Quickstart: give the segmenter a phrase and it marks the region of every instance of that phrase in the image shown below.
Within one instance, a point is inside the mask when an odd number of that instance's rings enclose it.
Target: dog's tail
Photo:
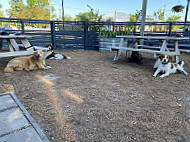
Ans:
[[[62,53],[63,59],[72,59],[72,58],[63,54]]]
[[[180,61],[178,64],[183,67],[184,65],[184,61]]]
[[[5,73],[10,73],[14,71],[12,67],[6,67],[4,70]]]
[[[67,56],[63,57],[66,59],[73,59],[71,57]]]

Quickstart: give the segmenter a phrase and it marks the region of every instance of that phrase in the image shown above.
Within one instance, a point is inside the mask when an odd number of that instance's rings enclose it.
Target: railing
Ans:
[[[37,20],[20,19],[6,18],[0,18],[0,27],[7,27],[8,32],[12,33],[16,32],[20,32],[24,34],[31,35],[32,37],[30,41],[33,45],[37,45],[44,46],[48,43],[52,43],[56,48],[77,49],[99,49],[99,38],[104,37],[113,37],[119,34],[122,35],[130,34],[139,35],[140,29],[140,22],[96,22],[74,21],[59,21]],[[187,31],[183,34],[183,27],[185,23],[183,22],[145,22],[145,35],[150,35],[175,36],[176,33],[180,33],[187,37],[190,37],[190,29],[188,29],[190,26],[190,22],[187,22],[186,25]],[[185,44],[190,44],[190,39],[185,41],[181,41]]]

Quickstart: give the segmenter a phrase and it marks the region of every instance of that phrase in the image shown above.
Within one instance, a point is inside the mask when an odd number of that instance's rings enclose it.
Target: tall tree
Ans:
[[[136,10],[135,17],[136,17],[136,21],[140,21],[142,16],[142,10]]]
[[[137,22],[135,14],[130,14],[130,18],[129,22]]]
[[[18,17],[19,18],[24,19],[28,19],[43,20],[49,20],[49,11],[47,11],[41,8],[37,5],[36,5],[34,6],[33,6],[30,8],[26,10],[22,11]]]
[[[136,13],[134,14],[130,14],[130,20],[128,21],[132,22],[136,22],[141,20],[142,14],[142,10],[136,10]]]
[[[180,22],[181,20],[181,16],[178,16],[174,15],[170,17],[168,17],[167,22]],[[172,28],[172,30],[178,31],[178,30],[183,28],[183,26],[181,25],[173,25]],[[169,27],[168,28],[169,30]]]
[[[23,15],[25,15],[25,17],[27,17],[31,19],[46,20],[50,20],[50,16],[49,1],[47,0],[27,0],[27,11],[25,11],[24,10]],[[56,16],[53,14],[52,14],[55,10],[53,6],[52,8],[51,19],[54,19]],[[25,14],[26,13],[28,14]]]
[[[166,4],[164,7],[164,10],[161,10],[161,8],[158,12],[154,12],[154,16],[158,19],[162,21],[164,21],[165,15],[165,10]]]
[[[12,18],[18,18],[18,17],[21,11],[22,12],[25,8],[25,7],[23,3],[23,0],[10,0],[9,3],[11,7],[9,10],[7,10],[8,15]]]
[[[1,11],[2,5],[1,3],[0,5],[0,17],[4,17],[4,14],[2,10]]]
[[[64,20],[67,21],[73,21],[73,19],[70,15],[66,15],[65,17],[64,15]]]
[[[77,14],[75,20],[78,21],[85,21],[100,22],[102,19],[102,15],[100,15],[98,10],[94,10],[91,6],[87,5],[87,7],[91,10],[88,12],[79,13],[78,16]]]
[[[169,18],[165,21],[170,22],[179,22],[181,20],[181,16],[178,16],[174,15],[170,17],[167,17]]]
[[[11,8],[7,11],[10,16],[10,17],[15,18],[31,19],[42,20],[50,20],[50,13],[49,4],[48,0],[27,0],[27,4],[26,7],[23,3],[23,0],[10,0],[10,2]],[[52,15],[52,19],[56,17],[53,13]],[[55,10],[53,6],[52,8],[52,12],[56,11]]]
[[[137,22],[141,20],[142,14],[142,10],[136,10],[136,13],[134,14],[130,14],[130,18],[129,22]],[[125,26],[126,30],[125,28],[125,32],[127,30],[131,32],[132,31],[137,31],[135,30],[140,28],[140,27],[136,25],[132,26]]]
[[[36,5],[40,6],[38,7],[41,8],[46,8],[50,5],[49,4],[48,0],[27,0],[28,7],[31,8]]]

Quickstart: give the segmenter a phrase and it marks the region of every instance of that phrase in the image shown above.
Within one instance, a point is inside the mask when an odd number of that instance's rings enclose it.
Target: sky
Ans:
[[[142,8],[142,1],[144,0],[63,0],[64,2],[65,15],[69,15],[73,17],[74,18],[78,13],[83,12],[89,11],[89,8],[87,8],[87,5],[89,5],[94,9],[100,10],[99,11],[99,13],[104,15],[115,11],[119,12],[123,12],[127,14],[135,14],[136,12],[136,10],[141,10]],[[147,7],[147,15],[153,16],[153,13],[159,11],[159,9],[164,9],[164,5],[166,5],[165,14],[165,16],[166,18],[171,16],[174,15],[174,14],[171,10],[172,7],[178,5],[182,5],[186,7],[187,3],[187,0],[148,0]],[[52,5],[56,10],[55,14],[59,17],[61,6],[62,0],[51,0]],[[4,10],[10,8],[9,1],[11,0],[0,0],[0,2],[2,5]],[[185,8],[183,12],[179,14],[175,14],[175,15],[179,15],[183,17],[182,18],[181,20],[184,20],[185,14],[186,9]],[[190,20],[190,10],[189,8],[188,16],[188,20]],[[24,1],[25,4],[26,2],[26,0],[22,0]]]

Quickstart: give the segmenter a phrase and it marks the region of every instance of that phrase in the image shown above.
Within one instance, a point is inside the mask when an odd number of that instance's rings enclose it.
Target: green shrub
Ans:
[[[99,33],[99,37],[102,38],[115,38],[116,36],[123,35],[129,35],[130,31],[128,30],[124,31],[100,31]]]

